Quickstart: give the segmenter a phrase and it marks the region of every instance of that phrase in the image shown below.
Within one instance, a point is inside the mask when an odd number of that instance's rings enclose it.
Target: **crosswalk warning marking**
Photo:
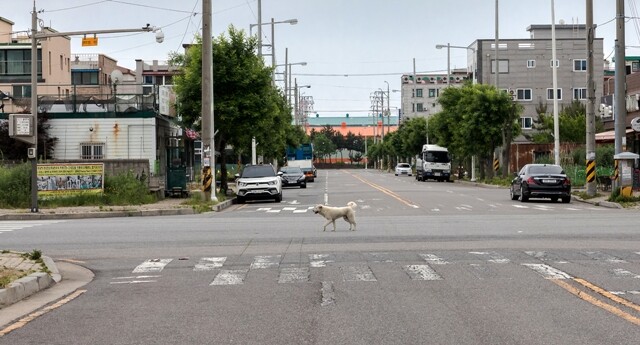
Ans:
[[[194,266],[194,271],[207,271],[219,268],[221,268],[225,262],[227,258],[225,257],[205,257],[200,259],[198,263]]]
[[[375,276],[369,267],[365,265],[359,266],[345,266],[340,268],[343,274],[344,281],[368,281],[372,282],[377,281]]]
[[[247,270],[221,270],[210,284],[210,286],[221,285],[238,285],[243,284],[247,274]]]
[[[408,275],[409,275],[412,280],[442,280],[442,277],[435,272],[429,265],[424,264],[422,265],[411,265],[403,266],[403,268]]]
[[[137,266],[132,272],[133,273],[159,272],[161,272],[167,264],[168,264],[174,259],[150,259]]]

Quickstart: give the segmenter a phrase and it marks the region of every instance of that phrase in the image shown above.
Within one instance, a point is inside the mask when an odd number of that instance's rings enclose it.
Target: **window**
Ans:
[[[147,84],[153,84],[153,76],[144,76],[144,82],[142,83]]]
[[[555,62],[556,68],[559,68],[560,65],[559,60],[556,59]],[[550,67],[553,67],[553,60],[550,60]]]
[[[430,98],[434,98],[438,97],[439,93],[439,89],[431,88],[429,89],[428,90],[428,97]]]
[[[31,49],[0,49],[0,82],[6,79],[8,83],[13,82],[17,79],[29,81],[31,76]],[[38,53],[38,75],[41,76],[42,70],[42,58],[41,54],[42,52],[39,48]]]
[[[104,159],[104,143],[81,143],[81,155],[80,159],[87,160],[97,160]]]
[[[573,91],[573,99],[576,100],[586,100],[587,98],[587,89],[585,88],[574,88]]]
[[[499,73],[505,74],[509,73],[509,60],[499,60]],[[491,68],[491,73],[494,74],[495,74],[495,60],[492,60],[491,63],[492,63]]]
[[[553,90],[552,88],[548,88],[547,91],[547,100],[553,100],[554,98],[553,94]],[[563,89],[559,88],[556,90],[557,98],[558,100],[562,100],[562,90]]]
[[[573,71],[586,71],[587,69],[587,60],[585,59],[578,59],[574,60],[574,66]]]
[[[531,117],[522,117],[521,119],[520,117],[521,123],[521,128],[524,129],[532,129],[532,126],[533,122]]]
[[[72,71],[72,84],[77,85],[98,85],[98,71]]]
[[[31,86],[29,85],[13,85],[12,90],[14,99],[15,98],[30,98],[31,96]]]
[[[518,100],[522,100],[531,101],[532,99],[532,89],[517,89],[516,92],[516,99]]]
[[[534,60],[527,60],[527,68],[535,68],[536,66],[536,61]]]
[[[425,111],[423,103],[417,103],[416,106],[416,110],[417,112],[421,112]]]
[[[417,89],[415,90],[416,92],[416,97],[423,97],[423,89]]]

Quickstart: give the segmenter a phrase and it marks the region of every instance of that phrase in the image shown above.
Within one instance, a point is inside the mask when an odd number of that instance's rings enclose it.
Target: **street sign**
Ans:
[[[9,114],[9,135],[11,138],[31,144],[35,144],[34,127],[34,120],[32,114]]]
[[[98,44],[98,38],[96,37],[84,37],[82,40],[82,46],[97,46]]]

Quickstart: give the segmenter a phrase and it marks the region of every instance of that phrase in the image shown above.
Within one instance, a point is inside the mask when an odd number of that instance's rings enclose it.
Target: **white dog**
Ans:
[[[336,226],[335,221],[340,218],[342,218],[350,224],[349,230],[354,231],[356,230],[355,212],[357,206],[355,202],[349,202],[346,207],[333,207],[319,204],[313,208],[313,212],[322,216],[328,220],[324,225],[323,231],[326,231],[326,227],[331,223],[333,223],[333,231],[336,231]]]

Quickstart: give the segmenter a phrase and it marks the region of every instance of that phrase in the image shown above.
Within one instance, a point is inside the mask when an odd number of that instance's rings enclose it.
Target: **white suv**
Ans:
[[[236,174],[236,184],[237,188],[236,195],[237,202],[242,204],[249,199],[275,199],[275,202],[281,202],[282,198],[282,184],[281,177],[282,173],[277,173],[271,164],[264,164],[262,165],[246,165],[241,174]]]

